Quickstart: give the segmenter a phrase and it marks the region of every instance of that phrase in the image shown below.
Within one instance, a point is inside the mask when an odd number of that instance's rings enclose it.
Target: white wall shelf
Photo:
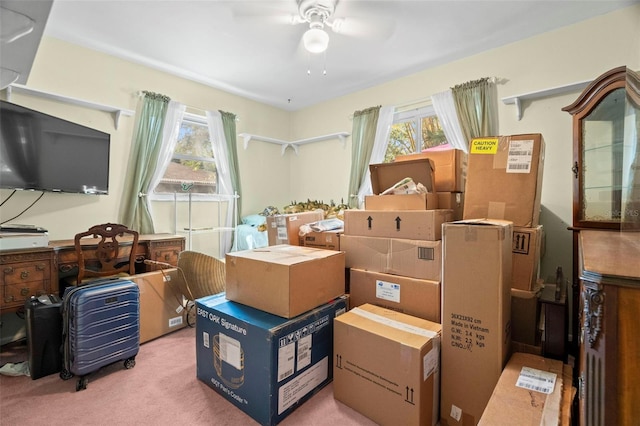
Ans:
[[[576,91],[583,90],[592,80],[588,80],[586,81],[579,82],[551,88],[503,98],[502,97],[503,104],[515,104],[517,109],[516,112],[518,121],[520,121],[523,115],[523,111],[521,102],[524,101],[538,99]]]
[[[80,106],[106,112],[113,114],[115,128],[118,129],[119,122],[121,115],[129,116],[133,116],[136,111],[116,107],[92,102],[76,98],[61,95],[49,92],[26,87],[26,86],[18,84],[13,84],[7,87],[7,100],[11,101],[11,92],[23,93],[29,95],[62,102]]]
[[[244,141],[244,150],[248,148],[249,141],[256,140],[271,143],[282,145],[281,154],[283,156],[287,148],[291,147],[298,156],[298,147],[299,145],[333,139],[339,139],[344,147],[346,144],[346,139],[350,134],[346,132],[340,132],[331,134],[293,141],[285,141],[273,138],[244,133],[240,134]]]

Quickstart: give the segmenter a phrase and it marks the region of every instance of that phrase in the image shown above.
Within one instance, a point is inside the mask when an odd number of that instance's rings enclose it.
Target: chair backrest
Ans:
[[[120,224],[108,223],[94,226],[87,231],[76,234],[74,239],[75,249],[78,260],[78,269],[77,284],[80,285],[85,278],[96,277],[104,277],[116,275],[123,273],[130,275],[135,275],[136,250],[139,236],[138,232]],[[88,250],[86,246],[91,246]]]
[[[184,281],[182,290],[186,299],[193,300],[206,296],[220,293],[225,291],[226,287],[226,275],[225,263],[221,260],[203,253],[192,251],[182,251],[179,255],[177,264],[178,268],[178,274]]]

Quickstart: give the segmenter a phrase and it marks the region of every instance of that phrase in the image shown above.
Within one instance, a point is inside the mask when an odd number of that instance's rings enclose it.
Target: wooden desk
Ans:
[[[78,261],[75,251],[73,240],[52,240],[47,247],[0,251],[0,287],[2,294],[0,301],[0,312],[13,312],[23,307],[26,300],[33,295],[50,294],[58,294],[62,289],[59,284],[60,279],[76,274]],[[185,237],[167,234],[154,234],[150,235],[140,235],[136,251],[137,262],[136,273],[153,271],[159,268],[143,263],[146,259],[177,265],[178,255],[185,247]],[[83,242],[83,251],[86,247],[86,256],[90,258],[98,241],[96,238],[95,243],[90,240]]]

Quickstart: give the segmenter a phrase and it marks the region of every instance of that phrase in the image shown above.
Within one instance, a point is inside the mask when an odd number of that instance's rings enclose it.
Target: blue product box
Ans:
[[[262,425],[275,425],[332,380],[333,332],[333,319],[348,310],[348,296],[344,295],[330,302],[291,319],[281,317],[226,299],[223,293],[196,300],[196,343],[197,377]]]

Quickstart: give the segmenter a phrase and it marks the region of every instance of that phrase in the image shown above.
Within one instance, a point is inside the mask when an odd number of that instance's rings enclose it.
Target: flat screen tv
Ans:
[[[109,170],[110,134],[93,129],[5,101],[0,101],[0,188],[88,194],[108,194]]]

